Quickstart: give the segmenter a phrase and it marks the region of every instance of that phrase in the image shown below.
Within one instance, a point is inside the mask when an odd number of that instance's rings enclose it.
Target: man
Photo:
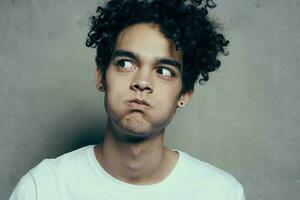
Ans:
[[[172,119],[177,109],[185,107],[191,99],[195,82],[201,73],[203,82],[208,80],[208,73],[218,68],[220,63],[217,59],[218,52],[224,53],[224,49],[228,43],[221,34],[217,32],[215,25],[207,18],[207,7],[213,7],[212,1],[203,2],[195,1],[171,0],[167,1],[157,0],[150,1],[126,0],[122,1],[112,0],[103,7],[97,7],[98,15],[92,18],[92,23],[87,42],[88,47],[97,47],[96,66],[96,85],[99,91],[104,92],[105,96],[105,107],[108,117],[104,140],[103,144],[91,145],[63,155],[55,159],[47,159],[31,170],[22,178],[9,199],[91,199],[144,199],[169,199],[244,200],[243,187],[229,174],[206,163],[202,162],[179,150],[171,150],[164,146],[164,135],[165,129]]]

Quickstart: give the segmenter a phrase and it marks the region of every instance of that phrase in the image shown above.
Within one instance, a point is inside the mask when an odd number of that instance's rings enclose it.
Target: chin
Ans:
[[[141,134],[152,131],[151,130],[151,125],[148,120],[147,121],[141,113],[132,113],[126,116],[120,121],[121,125],[124,129],[137,134]]]
[[[114,130],[114,137],[121,142],[125,142],[132,143],[140,142],[156,136],[159,131],[153,126],[153,124],[146,115],[142,112],[131,112],[131,113],[124,115],[126,116],[121,116],[113,118],[115,123],[114,123],[116,130],[115,132]]]
[[[132,143],[136,143],[141,142],[150,138],[153,134],[150,133],[144,130],[140,129],[139,130],[130,128],[131,127],[121,127],[122,131],[120,132],[115,132],[113,133],[118,134],[114,137],[121,142]]]
[[[121,126],[123,130],[122,133],[123,131],[122,135],[118,136],[120,137],[128,142],[137,142],[145,140],[149,138],[153,135],[151,126],[144,120],[136,120],[128,119],[128,118],[121,121]]]
[[[124,123],[126,124],[122,124],[122,128],[127,132],[128,132],[128,136],[129,135],[140,137],[144,137],[150,134],[151,130],[150,126],[146,124],[140,124],[136,125],[138,124],[131,125],[133,124],[128,124]]]
[[[151,134],[138,133],[128,132],[130,133],[123,134],[120,139],[122,139],[122,141],[124,141],[128,143],[136,143],[144,141],[151,137]]]

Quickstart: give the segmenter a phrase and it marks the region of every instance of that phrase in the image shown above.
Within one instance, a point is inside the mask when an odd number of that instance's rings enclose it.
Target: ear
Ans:
[[[177,106],[182,108],[186,106],[191,99],[194,91],[192,88],[191,90],[189,90],[182,94],[181,95],[178,100],[177,105]]]
[[[95,72],[96,78],[96,86],[97,90],[101,92],[104,91],[105,91],[105,86],[103,77],[102,72],[99,66],[98,68],[97,66],[96,70],[96,74]]]

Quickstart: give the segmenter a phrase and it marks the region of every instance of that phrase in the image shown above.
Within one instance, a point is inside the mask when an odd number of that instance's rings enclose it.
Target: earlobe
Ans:
[[[100,68],[98,66],[96,69],[96,86],[97,90],[102,92],[103,91],[105,90],[104,86],[103,82],[104,83],[102,76],[102,73]]]
[[[191,99],[193,94],[194,90],[190,90],[188,91],[187,91],[181,95],[177,103],[178,107],[181,107],[182,108],[186,106]]]

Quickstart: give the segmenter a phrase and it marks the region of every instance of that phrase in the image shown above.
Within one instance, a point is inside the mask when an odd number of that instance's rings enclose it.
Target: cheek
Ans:
[[[130,84],[131,78],[131,77],[125,74],[123,74],[117,71],[113,66],[109,66],[108,71],[107,69],[106,80],[106,85],[108,90],[110,91],[114,91],[116,93],[115,91],[119,92],[128,90]]]
[[[116,93],[116,91],[114,90],[107,90],[107,91],[105,95],[105,106],[106,112],[109,118],[111,118],[117,120],[117,121],[123,117],[125,117],[124,116],[126,112],[122,99],[123,98],[125,97],[120,94],[121,93]]]
[[[107,95],[111,98],[117,99],[123,96],[129,91],[126,91],[129,86],[127,85],[129,84],[127,79],[125,79],[121,76],[117,76],[113,71],[108,69],[107,73],[106,82]]]
[[[161,89],[159,93],[157,95],[157,109],[161,110],[162,112],[160,113],[169,113],[174,111],[175,108],[176,110],[179,93],[180,92],[178,88],[175,87],[170,89],[170,87],[167,88],[161,87]]]
[[[176,93],[162,93],[161,95],[157,96],[156,100],[156,104],[154,109],[149,113],[149,119],[151,119],[154,126],[161,127],[165,127],[169,124],[173,117],[175,113],[177,106],[176,102],[177,103]]]
[[[122,102],[125,101],[126,93],[126,91],[121,87],[117,85],[108,85],[107,88],[106,92],[105,97],[106,104],[112,107],[120,107]]]
[[[124,83],[123,83],[118,80],[114,81],[107,82],[106,88],[105,99],[105,106],[107,111],[112,114],[116,114],[122,110],[124,106],[124,103],[126,99],[128,92],[125,87],[126,87]],[[114,79],[109,79],[112,80]]]
[[[160,93],[161,98],[164,99],[166,100],[164,101],[172,101],[172,102],[176,101],[179,97],[179,96],[181,89],[182,84],[181,84],[180,80],[177,80],[172,83],[164,84],[160,84],[157,92]]]

